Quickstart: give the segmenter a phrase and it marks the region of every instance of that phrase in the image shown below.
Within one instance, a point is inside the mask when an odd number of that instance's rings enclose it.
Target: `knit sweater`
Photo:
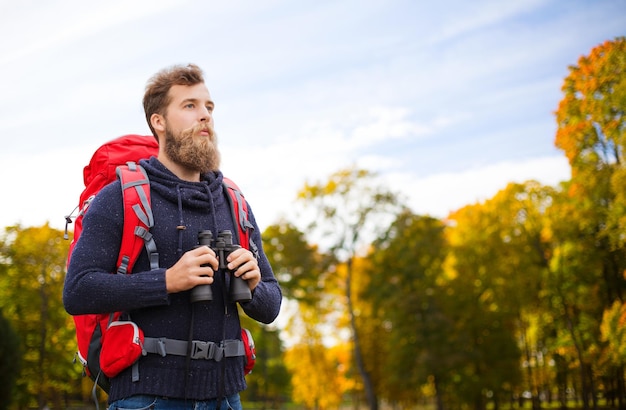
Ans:
[[[66,276],[63,298],[66,311],[71,315],[126,311],[147,337],[188,340],[193,321],[193,339],[214,342],[231,339],[241,339],[237,306],[225,295],[230,275],[215,274],[212,286],[213,302],[190,303],[190,291],[171,294],[166,292],[165,269],[174,265],[185,252],[198,245],[198,232],[209,229],[215,234],[224,230],[236,231],[222,184],[223,177],[220,171],[203,175],[200,182],[190,182],[179,179],[154,157],[141,161],[150,179],[152,204],[155,226],[151,229],[159,255],[159,269],[151,270],[145,249],[137,261],[131,275],[115,274],[123,227],[123,212],[121,186],[118,180],[104,187],[91,203],[83,219],[83,231],[74,248]],[[246,389],[243,371],[243,356],[223,358],[221,362],[203,359],[186,361],[185,356],[148,354],[138,360],[139,381],[131,381],[131,367],[111,379],[110,402],[137,394],[145,394],[199,400],[216,398],[221,394],[230,395]],[[252,300],[240,304],[246,314],[259,322],[270,323],[277,317],[282,299],[281,291],[262,247],[260,233],[252,212],[249,207],[249,218],[254,228],[252,238],[259,250],[258,262],[262,278],[254,291]]]

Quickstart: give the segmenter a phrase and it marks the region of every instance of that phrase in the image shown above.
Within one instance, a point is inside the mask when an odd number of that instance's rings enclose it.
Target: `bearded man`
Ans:
[[[190,64],[185,66],[174,66],[160,71],[148,81],[143,101],[145,115],[152,133],[159,143],[159,156],[140,161],[149,178],[155,224],[151,232],[158,249],[159,269],[151,269],[147,252],[142,253],[136,263],[133,275],[114,275],[123,231],[123,209],[121,184],[117,181],[103,188],[92,202],[83,220],[83,231],[73,251],[66,277],[63,297],[66,310],[73,315],[124,311],[143,330],[145,337],[189,343],[190,338],[223,347],[224,342],[241,339],[241,331],[236,303],[227,296],[227,275],[216,275],[220,260],[209,246],[198,246],[198,233],[207,230],[217,233],[227,230],[236,231],[222,184],[223,178],[213,119],[214,105],[199,67]],[[163,352],[148,351],[138,362],[111,379],[108,409],[217,409],[241,409],[239,394],[246,386],[241,356],[221,357],[217,360]],[[252,300],[239,303],[247,315],[261,323],[271,323],[278,315],[282,298],[281,291],[263,249],[259,229],[248,203],[249,219],[253,226],[252,240],[258,249],[257,256],[243,247],[233,251],[225,261],[234,276],[243,278],[251,289]],[[190,298],[193,289],[200,285],[210,285],[213,290],[211,302],[193,303]]]

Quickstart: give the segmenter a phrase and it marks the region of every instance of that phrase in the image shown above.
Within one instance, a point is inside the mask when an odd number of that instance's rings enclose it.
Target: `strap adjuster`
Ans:
[[[157,341],[157,345],[156,346],[157,348],[157,352],[160,356],[164,357],[167,355],[166,344],[166,339],[164,338],[159,338]]]

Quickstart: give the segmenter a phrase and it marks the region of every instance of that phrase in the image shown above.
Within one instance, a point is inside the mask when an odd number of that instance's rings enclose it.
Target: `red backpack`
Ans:
[[[104,144],[96,150],[83,172],[85,188],[80,197],[77,216],[66,215],[66,239],[68,238],[67,225],[74,222],[75,228],[68,256],[68,264],[75,245],[82,231],[82,219],[91,201],[104,186],[118,178],[121,180],[124,205],[124,228],[117,266],[117,273],[130,274],[137,259],[144,248],[148,252],[151,268],[158,268],[158,256],[155,243],[149,232],[154,223],[151,208],[149,180],[143,168],[138,164],[139,160],[158,155],[158,145],[153,136],[125,135]],[[77,356],[83,365],[84,373],[92,378],[105,391],[109,391],[109,379],[131,364],[142,353],[143,333],[131,322],[120,321],[121,311],[108,314],[90,314],[73,316],[75,324],[78,348]],[[233,239],[243,247],[257,253],[256,245],[250,239],[251,225],[248,219],[247,203],[238,187],[230,180],[224,178],[224,187],[231,206],[231,212],[237,228]],[[245,350],[245,374],[250,373],[256,360],[254,343],[248,330],[242,328],[242,338]],[[108,334],[110,340],[116,339],[122,335],[129,338],[130,343],[108,349],[103,352],[102,343]],[[106,363],[101,364],[100,357],[107,357]]]

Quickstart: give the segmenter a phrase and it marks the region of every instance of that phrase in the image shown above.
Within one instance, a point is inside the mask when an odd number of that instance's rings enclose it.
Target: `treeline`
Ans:
[[[398,194],[390,191],[372,172],[356,169],[343,170],[318,183],[305,185],[299,193],[301,212],[297,223],[281,221],[264,231],[265,248],[286,295],[283,329],[244,323],[254,331],[259,361],[241,398],[275,409],[290,401],[311,409],[335,409],[348,402],[351,406],[411,408],[427,403],[440,409],[533,407],[626,408],[625,364],[626,360],[626,120],[626,38],[618,38],[598,46],[572,66],[563,86],[564,97],[555,113],[558,126],[555,144],[567,157],[572,168],[571,179],[553,188],[533,181],[508,185],[491,199],[459,209],[443,219],[413,213]],[[0,408],[67,408],[76,401],[90,402],[92,382],[80,376],[80,366],[71,362],[76,349],[72,319],[63,310],[61,298],[68,242],[62,240],[63,232],[48,227],[7,227],[0,246]]]
[[[571,166],[571,179],[553,188],[533,181],[509,185],[489,200],[461,208],[443,220],[414,214],[367,171],[353,169],[336,173],[325,182],[305,186],[299,194],[304,210],[300,222],[310,216],[311,223],[300,230],[287,222],[270,234],[269,252],[291,298],[299,301],[298,320],[291,336],[302,335],[286,357],[292,373],[293,398],[312,408],[335,408],[348,397],[375,410],[382,402],[404,409],[425,402],[434,403],[438,409],[457,408],[479,409],[523,406],[527,400],[533,408],[575,406],[586,409],[605,407],[626,409],[625,369],[626,353],[626,39],[622,37],[599,45],[570,68],[562,88],[564,97],[555,113],[558,127],[554,144],[564,152]],[[327,349],[329,332],[339,342],[334,349]],[[304,231],[308,242],[324,246],[304,245]],[[350,360],[345,359],[346,350],[351,351]]]

